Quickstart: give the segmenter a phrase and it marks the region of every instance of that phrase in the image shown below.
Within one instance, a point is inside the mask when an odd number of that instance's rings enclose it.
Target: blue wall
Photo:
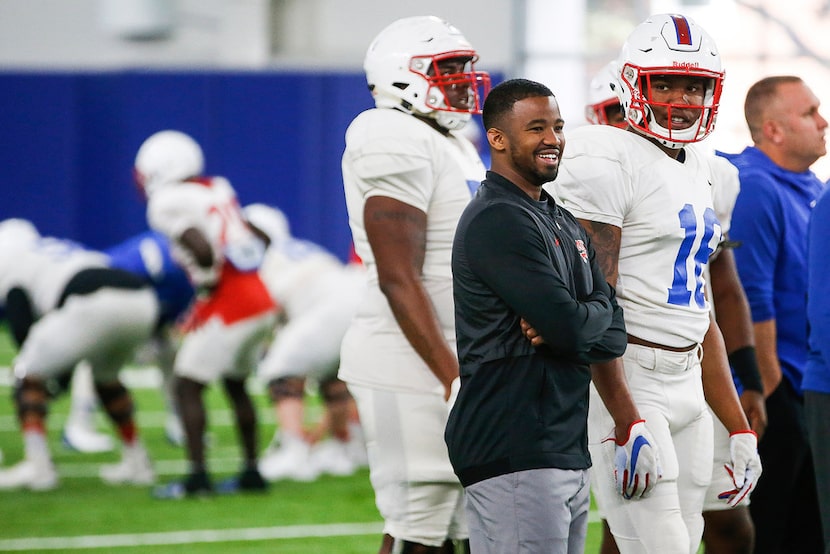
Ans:
[[[23,217],[32,220],[42,233],[75,239],[96,248],[106,247],[145,229],[144,202],[132,182],[133,158],[142,141],[155,131],[171,127],[189,133],[202,145],[206,156],[206,173],[226,176],[233,182],[242,203],[264,202],[280,206],[289,217],[295,235],[323,244],[345,260],[348,255],[350,239],[340,171],[345,129],[354,116],[373,105],[362,73],[166,71],[118,71],[114,72],[0,72],[0,218]]]

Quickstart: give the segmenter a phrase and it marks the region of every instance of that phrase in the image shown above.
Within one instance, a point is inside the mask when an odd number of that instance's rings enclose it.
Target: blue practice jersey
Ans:
[[[155,290],[160,303],[160,324],[173,323],[189,307],[194,295],[194,290],[182,268],[172,259],[169,241],[164,235],[156,231],[148,230],[104,251],[110,257],[110,266],[131,272],[144,278]]]

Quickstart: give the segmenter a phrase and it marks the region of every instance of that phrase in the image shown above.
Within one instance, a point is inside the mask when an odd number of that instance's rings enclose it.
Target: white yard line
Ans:
[[[318,525],[302,525],[275,527],[231,529],[213,529],[156,533],[115,534],[107,535],[86,535],[82,536],[26,538],[0,540],[0,551],[33,551],[105,548],[204,543],[211,543],[264,540],[366,535],[378,535],[382,532],[383,524],[379,523],[349,523]]]

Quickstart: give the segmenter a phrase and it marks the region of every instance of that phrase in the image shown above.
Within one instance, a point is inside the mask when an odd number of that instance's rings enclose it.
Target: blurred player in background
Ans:
[[[174,364],[176,398],[186,437],[186,446],[190,467],[186,479],[157,488],[155,495],[161,498],[177,498],[211,493],[214,489],[207,469],[204,437],[208,420],[203,395],[208,384],[221,379],[233,409],[243,458],[243,467],[232,486],[242,490],[263,490],[268,487],[257,468],[257,412],[246,388],[246,379],[255,369],[264,341],[270,336],[275,322],[276,306],[258,274],[265,246],[245,220],[233,188],[224,177],[203,177],[204,160],[201,148],[189,135],[167,129],[148,137],[138,150],[135,162],[135,178],[148,197],[147,216],[150,227],[164,234],[170,240],[173,257],[184,268],[197,293]]]
[[[12,335],[20,350],[13,363],[15,380],[14,399],[24,441],[24,460],[11,468],[0,471],[0,488],[50,489],[56,487],[58,479],[47,445],[46,418],[50,396],[66,387],[76,366],[83,361],[89,364],[96,391],[106,412],[115,425],[123,444],[122,463],[101,467],[101,478],[110,483],[151,484],[155,477],[147,453],[138,436],[132,397],[119,379],[119,369],[134,355],[135,349],[149,338],[158,317],[158,307],[152,290],[139,278],[129,273],[108,267],[106,255],[85,249],[73,242],[40,236],[32,224],[24,220],[12,219],[0,223],[0,300],[4,305]],[[122,471],[126,464],[132,469],[127,475]]]
[[[310,481],[320,474],[349,475],[366,463],[365,447],[355,404],[344,383],[337,378],[342,338],[365,294],[365,270],[360,263],[345,264],[317,244],[291,236],[289,223],[283,212],[276,208],[262,204],[252,204],[243,208],[248,221],[267,235],[269,242],[260,274],[276,302],[282,309],[282,322],[277,328],[275,338],[258,367],[258,377],[266,385],[274,407],[274,413],[278,428],[270,447],[260,458],[260,472],[268,480],[287,479]],[[304,396],[307,377],[318,382],[324,409],[322,420],[310,432],[305,430]]]
[[[710,171],[714,209],[722,228],[723,240],[710,258],[709,269],[712,305],[722,332],[742,405],[753,429],[761,437],[766,426],[766,416],[754,347],[754,339],[748,301],[739,280],[728,235],[732,210],[740,185],[737,172],[733,166],[712,152],[706,156]],[[713,480],[708,490],[704,506],[704,540],[707,554],[752,552],[754,540],[754,530],[748,507],[748,502],[731,508],[719,495],[730,488],[731,480],[723,468],[729,461],[729,433],[717,417],[713,418],[715,453],[713,467]],[[626,128],[628,123],[624,116],[619,95],[620,85],[616,63],[612,61],[604,66],[591,81],[587,111],[590,123]],[[618,551],[604,518],[602,552],[608,554]],[[684,148],[701,148],[696,144],[688,144]],[[615,124],[620,118],[623,124]]]
[[[149,341],[138,349],[135,362],[141,365],[155,364],[161,372],[163,391],[166,409],[165,434],[171,443],[180,446],[184,443],[184,435],[176,404],[172,383],[173,369],[176,348],[175,325],[192,301],[194,292],[185,272],[171,257],[169,239],[159,232],[147,230],[105,250],[110,266],[136,274],[154,289],[159,305],[159,321]],[[110,450],[112,442],[109,435],[97,432],[95,424],[95,412],[98,402],[93,386],[89,367],[82,363],[75,371],[71,386],[71,406],[62,437],[65,445],[80,452],[96,452]]]
[[[399,19],[382,30],[370,44],[364,61],[367,83],[377,106],[358,115],[348,127],[342,165],[345,194],[355,249],[368,271],[368,292],[343,340],[339,375],[356,399],[368,449],[370,475],[378,508],[384,520],[384,538],[379,552],[452,553],[454,539],[467,542],[463,490],[451,467],[443,437],[452,383],[457,379],[451,267],[451,246],[458,219],[486,173],[474,146],[458,131],[480,110],[490,77],[474,69],[478,54],[457,28],[437,17],[419,16]]]
[[[588,104],[586,108],[586,120],[595,125],[609,125],[623,129],[627,128],[628,124],[618,96],[619,92],[618,72],[616,61],[611,61],[602,67],[589,83],[588,96]]]

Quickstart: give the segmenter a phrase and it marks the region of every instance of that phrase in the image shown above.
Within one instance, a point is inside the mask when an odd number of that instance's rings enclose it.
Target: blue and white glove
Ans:
[[[762,467],[757,448],[757,436],[755,432],[750,430],[745,430],[730,434],[730,463],[724,465],[725,470],[729,473],[735,488],[727,491],[722,492],[718,495],[719,499],[725,500],[730,507],[735,507],[742,504],[749,497],[750,493],[755,487],[762,473]]]
[[[617,492],[627,499],[636,499],[646,497],[653,489],[662,475],[656,444],[645,425],[645,420],[637,420],[630,425],[627,438],[622,444],[616,441],[613,432],[605,441],[614,440],[616,448],[614,474]]]

